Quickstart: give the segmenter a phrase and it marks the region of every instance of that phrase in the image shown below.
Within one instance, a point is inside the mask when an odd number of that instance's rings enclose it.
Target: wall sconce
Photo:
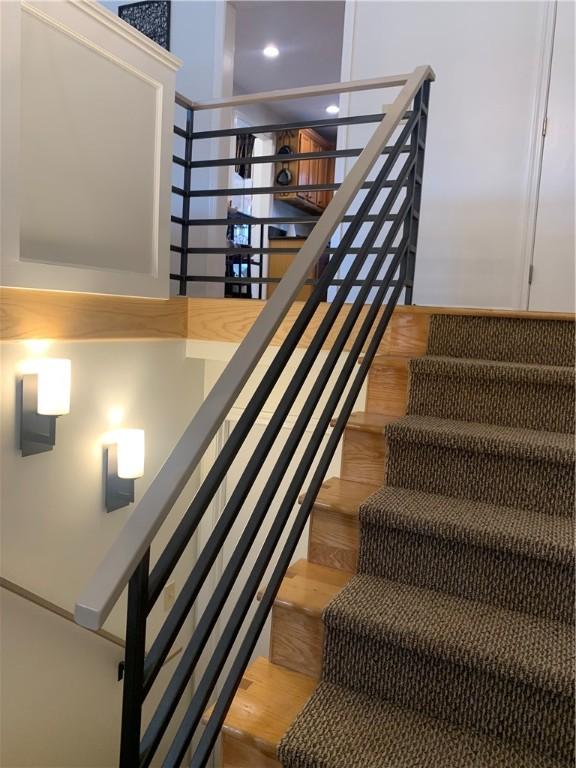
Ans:
[[[20,447],[23,457],[51,450],[55,444],[56,417],[70,412],[71,362],[67,359],[45,358],[34,363],[35,372],[22,375],[21,390],[20,436]]]
[[[144,472],[145,444],[144,430],[138,429],[120,429],[114,433],[105,451],[106,486],[105,495],[105,504],[108,512],[115,510],[128,505],[134,501],[134,479],[142,476]]]

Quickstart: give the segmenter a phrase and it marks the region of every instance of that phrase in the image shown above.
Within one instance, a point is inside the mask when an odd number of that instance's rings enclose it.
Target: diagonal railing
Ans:
[[[323,87],[325,92],[342,92],[389,86],[402,87],[363,150],[354,150],[355,162],[241,345],[191,422],[78,601],[75,620],[92,629],[100,628],[124,589],[129,584],[121,756],[121,768],[149,766],[173,720],[226,605],[230,613],[165,753],[163,765],[169,768],[180,765],[195,742],[190,764],[196,768],[206,765],[231,702],[256,643],[372,361],[401,293],[411,302],[419,218],[430,83],[434,76],[430,67],[418,67],[411,75]],[[329,285],[336,291],[254,450],[245,459],[242,474],[147,654],[145,648],[147,617],[200,524],[210,504],[240,450],[247,452],[246,439],[325,295]],[[150,569],[150,547],[157,533],[262,356],[307,277],[324,252],[332,235],[341,224],[347,225],[344,234],[274,358],[274,363],[256,388],[235,427],[154,566]],[[150,720],[142,735],[142,706],[186,620],[193,611],[210,572],[242,511],[250,514],[203,613],[196,620],[191,636]],[[247,497],[264,468],[297,397],[306,396],[286,441],[266,472],[264,489],[246,511]],[[186,102],[188,139],[193,135],[193,110],[234,106],[250,99],[244,96],[201,105]],[[270,526],[245,582],[238,584],[238,577],[265,522]],[[256,612],[243,627],[258,590],[275,556],[276,560]],[[307,95],[301,90],[249,97],[261,101]],[[285,476],[290,482],[274,515],[270,509]],[[204,712],[218,687],[219,691],[202,733],[198,730]],[[291,525],[289,519],[305,482],[305,497]],[[335,280],[347,256],[355,256],[343,277]],[[185,153],[185,172],[195,168],[191,149]],[[190,250],[188,231],[181,255],[187,258]],[[183,209],[182,222],[190,226],[189,207]],[[241,590],[229,606],[234,588]],[[217,138],[223,131],[204,132]],[[319,355],[331,340],[324,358]],[[351,288],[357,289],[350,304]]]

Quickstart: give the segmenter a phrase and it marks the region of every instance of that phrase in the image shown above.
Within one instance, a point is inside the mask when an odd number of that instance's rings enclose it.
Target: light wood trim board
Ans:
[[[0,291],[0,338],[5,341],[37,339],[70,340],[131,339],[177,339],[186,337],[188,320],[188,301],[176,298],[168,300],[136,298],[79,293],[34,290],[2,287]]]
[[[265,301],[216,298],[175,298],[164,300],[0,287],[0,340],[13,341],[46,338],[56,340],[189,339],[209,341],[241,342],[264,308]],[[397,306],[391,322],[391,328],[405,326],[415,335],[426,333],[428,320],[432,314],[457,314],[541,319],[574,320],[574,315],[563,313],[547,313],[486,309],[434,307]],[[303,302],[294,302],[271,343],[277,346],[282,342],[303,306]],[[299,346],[308,346],[328,308],[328,304],[322,302]],[[345,305],[325,345],[329,349],[342,323],[350,305]],[[393,354],[385,345],[383,351]]]

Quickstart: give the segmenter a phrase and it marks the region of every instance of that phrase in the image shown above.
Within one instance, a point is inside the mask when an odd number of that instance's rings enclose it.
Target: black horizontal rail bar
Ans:
[[[165,622],[150,650],[146,663],[147,669],[145,689],[149,687],[149,681],[153,676],[150,670],[154,670],[154,677],[160,667],[162,658],[172,643],[200,588],[207,571],[203,566],[206,551],[211,548],[207,545],[197,561],[188,580],[182,589],[175,605]],[[322,332],[327,338],[331,322],[345,301],[348,289],[344,286],[359,275],[363,261],[359,259],[353,263],[327,313],[323,319],[315,337],[315,343],[307,351],[300,365],[304,365],[309,361],[311,366],[316,353],[317,339],[322,343]],[[367,255],[382,227],[387,210],[395,203],[387,197],[381,213],[381,221],[375,221],[366,239],[363,256]],[[228,532],[224,527],[227,519],[226,515],[222,514],[210,539],[211,543],[216,531],[224,530],[224,535]],[[390,245],[400,224],[400,219],[387,236],[386,245]],[[289,400],[285,394],[282,405],[277,414],[281,413],[289,406]],[[238,486],[243,486],[247,481],[246,471]],[[406,173],[411,167],[413,161],[406,164]],[[294,391],[294,398],[298,395],[299,387]],[[246,494],[249,489],[249,484],[246,488]],[[237,499],[234,491],[233,499]],[[292,380],[296,380],[296,373]],[[188,590],[188,599],[185,598]]]
[[[179,187],[173,186],[172,192],[183,196],[187,194],[191,197],[232,196],[262,194],[286,193],[306,191],[337,191],[341,185],[337,183],[326,183],[324,184],[296,185],[286,186],[277,185],[268,187],[238,188],[207,189],[191,190],[187,193]],[[359,188],[366,191],[372,187],[373,182],[366,182]],[[391,187],[393,182],[388,182],[382,186],[385,188]]]
[[[230,137],[262,133],[273,133],[292,130],[299,130],[305,128],[317,128],[376,123],[381,122],[386,113],[375,113],[371,114],[333,118],[322,118],[279,123],[265,124],[257,126],[241,127],[237,128],[200,131],[191,134],[190,138],[197,140]],[[406,112],[407,117],[412,113]]]
[[[221,453],[211,469],[193,501],[156,564],[150,576],[150,608],[155,603],[175,564],[181,555],[194,531],[203,511],[202,506],[208,504],[213,494],[204,499],[203,492],[210,482],[216,487],[224,476],[231,458],[239,448],[253,424],[243,415],[248,413],[256,402],[264,403],[270,393],[264,381],[257,389]],[[361,219],[368,213],[381,190],[373,185],[359,207],[357,225],[352,224],[345,234],[337,252],[320,278],[318,286],[300,313],[275,357],[275,365],[267,378],[268,383],[278,379],[282,369],[290,357],[322,299],[324,290],[328,288],[338,269],[346,253],[346,248],[351,246],[361,227]],[[377,182],[382,183],[388,171],[385,164],[379,173]]]
[[[178,765],[188,747],[216,682],[224,666],[256,592],[308,473],[313,463],[330,422],[371,330],[386,292],[382,287],[379,291],[379,300],[369,310],[336,382],[330,387],[331,394],[314,430],[282,502],[271,530],[248,577],[246,585],[235,606],[202,678],[198,685],[171,747],[168,752],[165,765]],[[287,467],[299,444],[309,420],[325,389],[323,377],[315,381],[312,389],[300,414],[282,451],[282,465]],[[279,487],[284,473],[275,469],[270,475],[278,479],[264,489],[255,507],[263,521],[272,499]],[[335,361],[341,354],[346,339],[350,334],[364,303],[358,304],[356,316],[349,314],[350,326],[340,344],[332,349],[329,357],[333,358],[328,367],[328,357],[322,369],[328,368],[328,379],[332,373]],[[242,558],[240,566],[248,553],[243,549],[240,553],[237,547],[226,570],[233,571],[232,563],[235,557]],[[387,275],[389,283],[397,269],[401,255],[389,267]],[[260,526],[254,531],[250,529],[252,518],[247,524],[244,535],[253,541]],[[199,766],[204,765],[204,759],[196,752],[192,765]],[[200,752],[208,747],[205,758],[209,756],[212,746],[207,744],[205,739],[201,739],[203,746]],[[215,592],[215,598],[224,579],[224,574]],[[370,286],[367,280],[364,293],[369,292]],[[194,760],[197,754],[200,759],[197,764]]]
[[[187,223],[190,226],[217,226],[250,225],[273,225],[282,223],[289,224],[314,224],[318,221],[319,216],[309,216],[296,217],[292,216],[288,217],[275,217],[253,218],[249,220],[239,220],[226,218],[210,219],[190,219],[186,222],[181,217],[171,216],[172,223],[183,224]],[[347,215],[341,218],[341,223],[349,223],[354,220],[355,215]],[[369,215],[365,217],[365,222],[370,222],[374,220],[374,215]]]
[[[269,451],[301,387],[300,377],[308,374],[348,294],[348,287],[343,285],[332,302],[288,387],[281,404],[272,418],[258,446],[258,455],[254,454],[235,489],[179,596],[152,646],[145,665],[145,691],[149,690],[164,658],[183,623],[236,517],[238,510],[243,503],[261,466],[261,454],[263,450]],[[151,756],[157,747],[164,731],[190,678],[201,649],[188,645],[158,709],[158,716],[153,719],[142,743],[143,755]],[[376,221],[366,239],[365,248],[369,248],[377,237],[387,211],[395,202],[390,195],[383,204],[381,214],[382,221]],[[359,259],[351,268],[347,276],[348,282],[356,278],[363,264]],[[405,173],[409,173],[415,159],[406,162]],[[371,269],[376,274],[380,267],[377,262]],[[397,231],[403,220],[398,220],[393,227]],[[386,237],[392,239],[396,236],[391,230]],[[385,247],[382,248],[381,260],[385,258]],[[400,192],[401,187],[399,183],[395,194]],[[267,382],[268,392],[273,384]],[[238,423],[231,437],[235,434],[238,428]],[[364,303],[362,298],[358,311]],[[331,374],[331,364],[327,369]],[[252,412],[249,418],[255,418]]]
[[[326,150],[315,152],[266,155],[237,158],[239,157],[192,161],[188,164],[184,159],[173,155],[173,163],[194,169],[201,168],[247,165],[274,163],[286,163],[298,161],[309,161],[323,159],[359,157],[364,148],[351,148],[349,149],[342,149]],[[406,154],[413,150],[408,144],[401,151]],[[389,153],[392,148],[386,147],[381,154],[385,155]]]
[[[265,439],[268,450],[279,432],[289,410],[290,404],[297,396],[300,389],[299,376],[297,385],[295,376],[291,381],[282,401],[282,406],[275,413],[266,429],[257,451],[251,458],[243,475],[226,506],[179,596],[174,608],[178,608],[180,615],[167,632],[166,628],[174,613],[170,615],[151,648],[145,668],[145,692],[149,688],[159,668],[158,664],[190,608],[190,601],[197,595],[202,583],[234,521],[239,507],[243,502],[261,465],[256,453],[261,454]],[[198,625],[162,698],[157,712],[145,734],[142,744],[142,768],[147,766],[159,744],[165,730],[187,685],[213,625],[204,618]],[[344,301],[346,291],[341,290],[336,302],[324,318],[311,346],[307,350],[298,370],[307,375]],[[187,591],[188,595],[185,601],[181,596]]]
[[[272,254],[276,253],[287,254],[295,254],[300,252],[301,248],[263,247],[243,247],[188,247],[187,252],[193,255],[215,255],[220,254],[245,256],[261,254]],[[395,213],[386,217],[385,222],[391,222],[395,220],[397,216]],[[323,253],[330,253],[335,251],[335,248],[326,248]],[[353,253],[354,249],[348,249],[347,253]]]
[[[260,383],[222,451],[216,460],[153,570],[150,577],[149,608],[154,604],[174,567],[196,529],[197,525],[244,439],[251,428],[254,416],[261,408],[308,324],[322,298],[323,292],[334,276],[346,252],[346,247],[354,240],[361,226],[362,218],[370,209],[379,193],[378,184],[384,180],[397,158],[391,155],[383,166],[373,187],[360,205],[357,224],[350,227],[343,238],[339,251],[330,262],[313,293],[302,309],[275,357],[275,365],[269,376]],[[155,659],[151,658],[152,648],[147,661],[148,671],[147,680],[151,677],[151,668],[157,669],[157,660],[168,650],[158,643],[160,634],[156,642]],[[402,180],[398,178],[395,193],[388,196],[383,205],[384,215],[393,204],[402,187]],[[330,317],[340,308],[340,290],[329,308],[326,316]],[[409,134],[410,119],[399,140],[405,141],[404,131]],[[351,280],[355,277],[355,264],[348,273]],[[409,172],[414,160],[406,163],[405,174]],[[178,600],[188,600],[182,589]],[[170,621],[170,613],[165,623]]]
[[[169,631],[165,630],[171,619],[170,614],[150,650],[145,669],[145,691],[149,689],[152,669],[157,674],[163,655],[171,645],[189,610],[216,556],[226,538],[249,491],[289,412],[291,406],[301,390],[302,384],[312,367],[348,294],[348,286],[343,286],[327,312],[283,396],[281,406],[276,410],[246,467],[236,487],[178,598],[180,616],[173,608],[175,618]],[[200,622],[185,651],[169,686],[170,694],[163,697],[160,707],[166,707],[164,718],[155,722],[143,739],[143,753],[150,756],[157,747],[165,729],[189,680],[223,604],[213,597],[204,622]],[[334,365],[355,324],[370,290],[370,279],[376,277],[386,256],[384,247],[379,258],[372,266],[367,279],[358,294],[329,353],[320,373],[315,380],[313,390],[291,431],[291,443],[296,447],[300,438],[296,438],[299,429],[303,432],[332,373]],[[250,521],[258,515],[261,523],[271,500],[280,484],[291,455],[287,458],[284,449],[279,460],[287,464],[272,473],[273,477],[267,485],[267,501],[262,504],[260,499]],[[229,574],[231,568],[240,569],[245,558],[235,552],[225,572]],[[242,535],[239,544],[244,544],[249,535],[255,536],[259,527],[249,523]],[[371,232],[367,237],[368,244],[377,237],[383,222],[375,222]],[[358,276],[362,266],[360,259],[347,276],[350,281]],[[235,574],[228,584],[225,600],[235,578]],[[409,207],[408,199],[403,207],[405,212]],[[388,236],[392,240],[397,233],[390,232]],[[385,202],[383,211],[393,203]],[[394,225],[397,232],[402,222]],[[407,173],[413,163],[407,163]]]
[[[208,247],[204,248],[198,247],[186,249],[188,254],[197,255],[237,255],[242,257],[268,253],[295,254],[299,253],[302,248],[271,248],[245,247],[244,246],[235,248],[225,247]],[[324,249],[324,253],[330,255],[336,253],[337,247],[329,247]],[[359,252],[359,247],[348,248],[346,252],[349,255],[353,255]],[[171,245],[170,250],[176,253],[182,253],[183,249],[179,246]],[[386,221],[391,222],[395,220],[397,216],[395,215],[387,217]],[[370,252],[377,252],[377,247]]]
[[[207,282],[214,282],[223,279],[223,275],[186,275],[185,280],[189,280],[196,283]],[[280,277],[266,277],[266,281],[270,283],[278,283],[283,279]],[[358,252],[359,248],[349,248],[346,252],[348,256],[355,256]],[[180,280],[183,276],[170,273],[170,280]],[[324,252],[329,254],[336,253],[337,248],[327,248]],[[262,280],[265,278],[242,278],[245,280]],[[179,246],[173,246],[176,253],[180,252]],[[396,253],[396,248],[390,248],[389,253]],[[298,251],[282,251],[282,253],[297,253]],[[308,280],[305,283],[316,282]],[[255,262],[252,261],[249,263],[254,264]],[[375,249],[372,253],[376,253]],[[333,281],[330,285],[334,285]],[[234,280],[237,278],[230,278]],[[259,266],[257,262],[256,265]]]
[[[357,223],[352,223],[344,235],[336,253],[323,274],[316,289],[306,303],[275,356],[275,365],[267,378],[272,388],[279,377],[282,369],[290,357],[322,298],[324,290],[328,288],[344,257],[347,248],[351,246],[361,227],[364,217],[368,215],[383,186],[391,187],[399,182],[398,178],[391,182],[387,178],[397,158],[392,155],[387,158],[378,174],[376,180],[368,185],[368,194],[362,199],[357,212]],[[181,556],[196,528],[197,523],[203,513],[200,503],[196,506],[196,500],[201,498],[203,489],[211,480],[215,487],[221,482],[227,469],[226,461],[232,461],[226,457],[228,449],[233,456],[252,427],[248,418],[241,417],[222,452],[209,473],[195,500],[191,504],[153,570],[150,579],[150,608],[154,605],[175,564]],[[416,117],[413,113],[395,142],[401,146],[406,140],[416,121]],[[262,404],[268,396],[267,388],[262,384],[253,395],[245,413],[262,397]],[[214,493],[210,493],[205,502],[207,506]],[[401,187],[406,185],[400,180]]]
[[[243,278],[216,276],[207,275],[203,276],[187,276],[187,281],[201,283],[233,284],[250,285],[259,285],[276,284],[280,283],[282,278],[259,277]],[[335,279],[331,281],[330,286],[337,286],[342,285],[344,281],[341,279]],[[309,279],[302,285],[316,285],[319,280]],[[363,280],[352,281],[351,286],[356,287],[364,284]],[[171,274],[170,277],[175,280],[180,279],[179,274]],[[392,254],[398,250],[394,248],[387,253]],[[378,285],[378,281],[373,284]]]

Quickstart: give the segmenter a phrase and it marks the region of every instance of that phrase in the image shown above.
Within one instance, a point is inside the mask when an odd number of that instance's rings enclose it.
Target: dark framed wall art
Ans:
[[[118,15],[123,20],[164,48],[170,51],[170,0],[148,0],[141,2],[130,3],[118,6]]]

